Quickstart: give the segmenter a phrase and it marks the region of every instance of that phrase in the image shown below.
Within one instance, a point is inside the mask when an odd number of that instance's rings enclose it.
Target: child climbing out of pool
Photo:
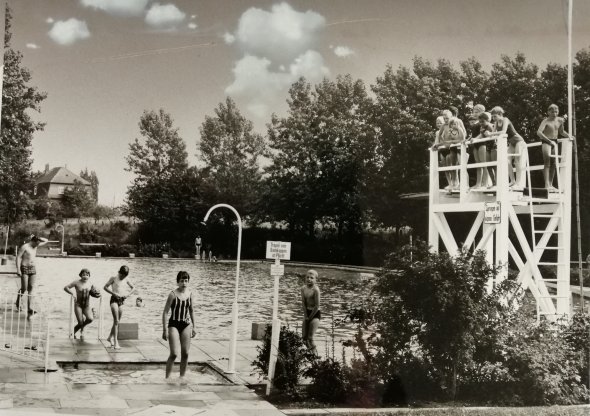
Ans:
[[[79,274],[80,279],[72,282],[64,287],[64,291],[74,298],[74,310],[78,323],[74,328],[73,338],[76,339],[76,334],[79,329],[83,337],[84,328],[93,321],[93,317],[90,306],[90,296],[95,297],[100,297],[101,295],[99,290],[89,282],[90,276],[90,271],[84,267]],[[74,292],[70,291],[74,287]]]
[[[135,289],[130,279],[128,278],[129,270],[128,266],[124,265],[120,267],[120,268],[116,276],[111,277],[104,286],[104,290],[111,295],[110,302],[110,306],[113,317],[113,324],[108,338],[107,339],[110,343],[111,348],[120,349],[118,338],[119,324],[122,316],[124,303],[125,299],[133,293]]]
[[[166,365],[166,373],[165,377],[169,378],[171,372],[180,347],[180,378],[184,377],[186,371],[188,360],[188,355],[190,348],[191,338],[196,336],[192,293],[188,288],[190,277],[186,271],[180,271],[177,275],[177,281],[178,287],[168,295],[162,316],[163,331],[162,338],[168,340],[170,353]],[[167,322],[168,313],[170,312],[170,317]]]

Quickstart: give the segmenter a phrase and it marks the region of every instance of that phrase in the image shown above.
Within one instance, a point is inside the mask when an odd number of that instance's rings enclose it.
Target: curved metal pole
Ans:
[[[64,249],[64,226],[62,224],[58,224],[56,227],[56,232],[60,226],[61,227],[62,235],[61,244],[61,248],[60,255],[63,255]]]
[[[240,215],[235,208],[230,205],[221,203],[223,204],[216,204],[207,211],[203,221],[205,223],[209,217],[212,211],[218,208],[228,208],[236,215],[238,223],[238,240],[237,251],[236,272],[234,296],[234,300],[232,306],[232,328],[231,332],[229,360],[227,373],[235,373],[235,362],[237,338],[238,320],[238,297],[239,279],[242,232],[242,224]]]

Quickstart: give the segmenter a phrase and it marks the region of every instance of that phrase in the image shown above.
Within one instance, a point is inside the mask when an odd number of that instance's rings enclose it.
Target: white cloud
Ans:
[[[146,7],[151,0],[80,0],[81,4],[86,7],[91,7],[98,10],[101,10],[109,14],[123,16],[138,16],[143,14]]]
[[[54,23],[54,19],[52,17],[48,17],[46,20],[46,23],[50,24]]]
[[[191,22],[187,25],[189,29],[195,29],[197,28],[197,24],[193,22]]]
[[[235,36],[228,32],[226,32],[223,36],[225,43],[229,45],[234,43],[235,41]]]
[[[300,12],[295,10],[287,3],[281,3],[274,6],[268,11],[253,7],[247,10],[241,15],[235,35],[238,43],[245,53],[260,56],[264,56],[274,61],[278,59],[288,62],[312,47],[317,32],[325,26],[325,21],[324,17],[313,11]]]
[[[48,33],[51,39],[57,43],[63,45],[70,45],[77,41],[90,37],[90,33],[85,21],[81,21],[74,18],[71,18],[65,21],[56,21]]]
[[[329,70],[324,65],[323,58],[318,52],[310,50],[293,60],[287,73],[285,68],[279,68],[278,72],[271,70],[272,62],[268,59],[247,55],[237,62],[233,70],[234,76],[234,82],[225,89],[226,94],[233,96],[245,102],[248,110],[254,115],[260,118],[268,117],[270,110],[275,108],[284,102],[285,94],[288,89],[299,77],[303,76],[312,83],[318,82],[325,76],[329,75]]]
[[[292,76],[292,82],[296,81],[299,77],[304,77],[313,83],[319,81],[326,76],[329,75],[329,70],[324,64],[323,58],[321,54],[313,50],[309,50],[295,59],[293,63],[290,66],[290,72]]]
[[[186,14],[180,10],[173,4],[160,5],[159,3],[155,3],[148,11],[145,18],[146,23],[153,27],[162,28],[173,28],[185,19]]]
[[[354,54],[354,52],[351,48],[344,46],[337,46],[334,50],[335,55],[339,57],[347,57]]]
[[[39,46],[37,44],[33,43],[27,43],[26,46],[27,48],[32,49],[39,49]]]
[[[300,76],[312,83],[316,83],[329,74],[329,69],[325,66],[323,56],[314,49],[318,35],[325,26],[325,18],[314,11],[299,12],[285,2],[272,6],[269,11],[253,7],[245,11],[240,17],[236,30],[223,36],[226,44],[234,44],[244,53],[243,58],[236,62],[233,70],[234,80],[225,90],[226,94],[233,96],[254,116],[261,119],[267,119],[270,112],[285,106],[285,100],[288,89]]]

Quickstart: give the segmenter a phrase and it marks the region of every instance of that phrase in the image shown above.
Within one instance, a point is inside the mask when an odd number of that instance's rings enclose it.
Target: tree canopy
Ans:
[[[34,121],[30,115],[30,111],[39,112],[41,103],[47,95],[31,85],[32,75],[30,71],[22,65],[23,56],[21,52],[14,50],[11,45],[11,10],[6,4],[4,43],[4,69],[2,91],[2,107],[0,143],[0,222],[11,224],[15,223],[26,217],[31,206],[30,197],[33,187],[30,173],[31,169],[31,146],[34,133],[43,129],[44,123]]]

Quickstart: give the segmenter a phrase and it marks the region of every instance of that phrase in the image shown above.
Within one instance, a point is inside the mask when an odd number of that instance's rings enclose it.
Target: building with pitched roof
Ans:
[[[43,197],[56,200],[61,200],[66,189],[72,188],[77,184],[81,185],[85,187],[89,195],[92,195],[92,190],[90,182],[82,178],[78,175],[72,172],[65,167],[57,167],[50,169],[48,164],[46,166],[44,175],[35,181],[34,196],[38,198]]]

